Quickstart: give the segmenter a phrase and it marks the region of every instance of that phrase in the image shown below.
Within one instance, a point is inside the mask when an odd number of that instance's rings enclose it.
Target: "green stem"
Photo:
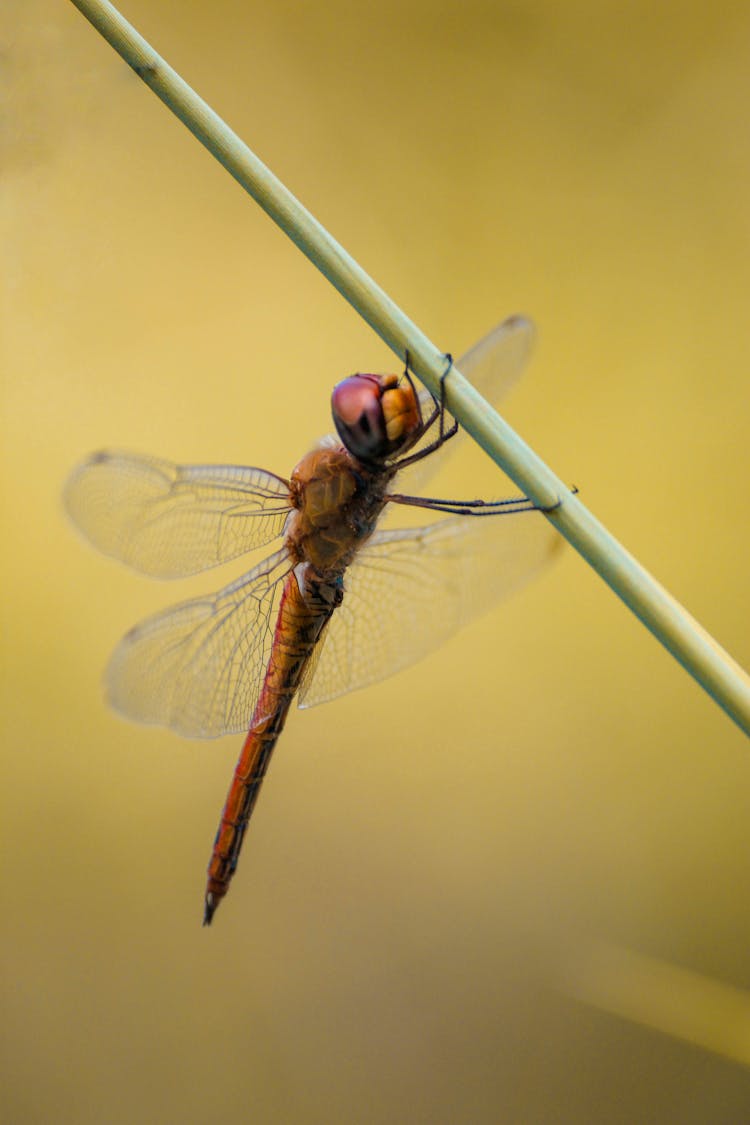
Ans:
[[[614,538],[454,368],[447,383],[446,403],[452,414],[529,498],[548,511],[547,517],[651,631],[746,733],[750,733],[750,678],[655,579]],[[402,360],[408,347],[414,371],[435,394],[445,365],[444,355],[392,301],[210,107],[186,84],[106,0],[71,0],[117,52],[264,209]]]

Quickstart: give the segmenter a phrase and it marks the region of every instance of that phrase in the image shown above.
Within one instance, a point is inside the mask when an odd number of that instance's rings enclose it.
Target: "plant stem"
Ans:
[[[457,420],[529,498],[546,511],[549,520],[663,644],[746,733],[750,733],[750,677],[600,523],[508,425],[472,388],[455,368],[446,383],[446,405]],[[163,60],[107,0],[71,0],[140,77],[238,181],[403,361],[407,347],[414,371],[431,391],[438,394],[440,377],[445,368],[444,354],[430,341],[207,104]]]

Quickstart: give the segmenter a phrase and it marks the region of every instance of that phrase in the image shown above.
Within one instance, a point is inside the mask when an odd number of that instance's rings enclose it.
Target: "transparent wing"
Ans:
[[[516,315],[507,318],[495,327],[455,361],[455,365],[482,396],[493,402],[498,401],[520,376],[527,362],[534,342],[535,333],[532,321],[522,316]],[[421,407],[428,415],[434,404],[431,394],[423,388],[419,395]]]
[[[540,513],[532,510],[501,516],[475,517],[451,517],[426,527],[404,530],[376,531],[347,572],[344,581],[344,601],[330,621],[317,654],[317,665],[302,685],[299,706],[309,707],[381,680],[417,662],[499,598],[516,590],[557,554],[563,541]]]
[[[255,707],[270,654],[280,597],[292,563],[283,548],[217,594],[187,601],[142,622],[125,636],[112,656],[106,673],[107,699],[116,710],[129,719],[165,726],[188,737],[214,737],[248,728]]]
[[[95,547],[138,570],[155,577],[177,577],[196,573],[268,543],[282,533],[290,508],[288,482],[261,469],[229,466],[179,466],[165,460],[118,452],[105,451],[94,454],[74,470],[65,486],[64,499],[70,517]]]
[[[500,323],[456,361],[455,365],[481,395],[493,404],[497,403],[521,375],[532,349],[535,333],[533,323],[523,316],[512,316]],[[442,449],[439,457],[429,456],[406,470],[403,479],[406,490],[412,493],[422,489],[425,482],[439,469],[444,466],[446,455],[459,449],[466,435],[461,431]],[[428,391],[423,387],[418,394],[423,418],[427,421],[436,404]],[[427,440],[433,440],[436,435],[430,430]],[[448,415],[447,419],[449,426],[453,419]]]

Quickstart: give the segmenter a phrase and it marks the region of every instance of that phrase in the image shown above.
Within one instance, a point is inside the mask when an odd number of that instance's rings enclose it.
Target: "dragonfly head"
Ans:
[[[334,388],[332,395],[332,415],[339,437],[349,452],[359,460],[366,463],[380,463],[404,452],[418,440],[424,429],[422,416],[418,399],[411,383],[396,375],[356,374],[341,381]]]

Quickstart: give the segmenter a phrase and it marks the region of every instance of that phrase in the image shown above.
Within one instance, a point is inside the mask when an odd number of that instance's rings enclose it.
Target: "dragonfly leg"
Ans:
[[[453,367],[453,357],[451,353],[445,353],[445,357],[447,361],[447,366],[440,378],[440,417],[439,440],[444,441],[458,431],[458,422],[454,420],[453,426],[447,436],[444,429],[445,411],[445,382]]]
[[[561,507],[563,503],[563,498],[559,496],[557,500],[554,504],[547,506],[537,506],[537,510],[541,511],[544,514],[548,514],[555,511]],[[571,495],[576,495],[579,491],[578,487],[574,485],[569,490]]]
[[[563,499],[559,497],[555,504],[546,507],[535,504],[531,499],[523,495],[509,498],[494,500],[474,499],[466,501],[440,498],[424,497],[387,493],[384,498],[387,502],[423,508],[455,515],[470,516],[486,516],[507,515],[530,511],[538,511],[545,515],[555,511],[563,504]],[[580,490],[574,485],[570,490],[571,494],[575,494]]]
[[[405,350],[405,367],[403,377],[408,383],[415,398],[418,399],[418,393],[411,375],[410,370],[411,361],[410,352],[407,346]],[[439,408],[436,400],[432,395],[434,406],[429,418],[424,425],[423,433],[428,431],[437,419],[439,415]]]
[[[437,437],[431,442],[420,450],[393,463],[394,467],[400,470],[421,460],[433,453],[458,432],[458,423],[455,419],[449,429],[445,430],[445,381],[453,366],[453,359],[451,353],[446,353],[445,357],[447,362],[446,368],[440,379],[440,398],[439,402],[433,397],[435,404],[435,409],[425,425],[424,434],[433,426],[435,422],[439,420],[439,432]],[[407,369],[407,377],[411,385],[413,385]],[[406,353],[408,359],[408,349]]]
[[[524,496],[495,500],[474,499],[466,501],[413,496],[388,493],[385,497],[386,501],[402,505],[418,507],[449,514],[467,516],[485,516],[511,514],[528,511],[543,511],[528,498]]]

